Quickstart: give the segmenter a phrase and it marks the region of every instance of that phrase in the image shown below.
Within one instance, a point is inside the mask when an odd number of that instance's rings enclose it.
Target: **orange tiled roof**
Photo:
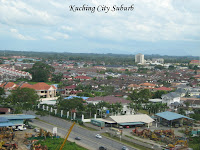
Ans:
[[[152,86],[152,87],[157,85],[150,83],[141,83],[140,86]]]
[[[16,87],[16,84],[13,82],[9,82],[3,87],[6,89]]]
[[[155,90],[160,90],[169,91],[173,90],[171,88],[163,87],[158,87],[160,88],[155,88]]]
[[[32,85],[27,83],[25,83],[21,85],[21,88],[32,88]]]
[[[32,86],[33,89],[38,90],[48,90],[51,86],[43,82],[38,82],[40,83],[37,83],[33,85]]]
[[[4,88],[4,87],[6,83],[5,82],[1,84],[0,87]]]
[[[37,90],[47,90],[51,88],[52,86],[55,90],[57,88],[53,85],[49,85],[43,82],[38,82],[40,83],[37,83],[33,85],[26,83],[25,83],[20,87],[23,88],[31,88]]]
[[[139,87],[139,85],[135,84],[132,84],[128,85],[128,87]]]

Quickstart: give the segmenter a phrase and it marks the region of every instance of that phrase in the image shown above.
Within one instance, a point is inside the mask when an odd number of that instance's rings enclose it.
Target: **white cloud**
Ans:
[[[55,32],[54,35],[59,38],[62,39],[68,39],[69,37],[70,36],[64,33],[59,32]]]
[[[26,36],[19,33],[17,29],[10,29],[10,31],[15,38],[23,40],[36,40],[36,39],[30,36]]]
[[[123,46],[127,46],[126,41],[143,41],[147,42],[158,41],[200,41],[200,0],[125,0],[80,0],[41,0],[14,0],[10,1],[6,0],[0,0],[0,18],[1,32],[6,36],[12,35],[19,39],[30,40],[43,38],[43,40],[53,40],[56,42],[61,39],[68,39],[70,38],[75,44],[77,39],[81,38],[86,41],[90,41],[94,39],[98,46],[104,44],[102,41],[113,42],[111,41],[119,42],[123,42]],[[89,6],[93,6],[104,5],[112,7],[114,5],[120,6],[123,3],[125,7],[134,4],[134,8],[135,8],[133,12],[110,12],[106,13],[102,12],[97,12],[93,13],[87,12],[69,12],[69,5],[83,6],[81,5],[86,4]],[[11,28],[16,30],[8,30]],[[5,34],[10,32],[13,34]]]
[[[55,40],[57,39],[51,36],[44,36],[45,39],[51,40]]]
[[[66,26],[61,26],[61,29],[68,31],[72,31],[74,29],[72,27]]]

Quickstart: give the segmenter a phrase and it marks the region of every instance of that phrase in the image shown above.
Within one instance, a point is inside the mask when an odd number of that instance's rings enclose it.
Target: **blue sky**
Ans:
[[[46,51],[67,52],[100,53],[137,54],[135,53],[141,52],[145,54],[178,55],[187,55],[200,56],[200,0],[0,0],[0,49],[31,51]],[[135,9],[131,12],[111,12],[106,13],[102,12],[97,12],[93,13],[87,12],[72,12],[68,10],[70,5],[82,6],[84,4],[95,7],[101,5],[105,5],[111,7],[115,5],[119,6],[123,3],[125,7],[134,4]]]

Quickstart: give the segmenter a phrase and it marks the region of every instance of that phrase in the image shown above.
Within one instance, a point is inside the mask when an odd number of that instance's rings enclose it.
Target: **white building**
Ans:
[[[164,64],[164,59],[162,58],[153,58],[152,61],[152,63],[157,63]]]
[[[162,103],[167,103],[167,107],[168,106],[173,103],[177,102],[180,103],[180,95],[178,93],[174,92],[170,92],[170,93],[162,95],[161,97],[162,99]]]
[[[136,55],[135,56],[135,62],[138,63],[144,64],[145,62],[144,55],[140,53]]]

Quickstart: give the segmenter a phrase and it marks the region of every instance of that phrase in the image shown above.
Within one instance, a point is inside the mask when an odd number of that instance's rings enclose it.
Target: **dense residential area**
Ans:
[[[47,136],[59,136],[64,138],[67,131],[70,135],[68,140],[81,146],[80,149],[102,149],[99,147],[111,149],[145,149],[166,149],[170,150],[181,149],[199,149],[200,131],[200,63],[199,58],[190,56],[186,57],[136,54],[136,55],[98,54],[49,53],[29,52],[16,52],[8,51],[7,53],[0,51],[0,128],[2,131],[11,128],[12,132],[11,136],[15,134],[20,134],[19,130],[25,130],[25,126],[30,128],[35,127],[34,136],[39,136],[47,138]],[[44,142],[42,149],[48,148],[48,144]],[[1,138],[5,140],[6,133],[2,132]],[[65,121],[67,121],[67,126],[63,126]],[[75,126],[71,122],[76,122]],[[65,132],[60,130],[65,128]]]

